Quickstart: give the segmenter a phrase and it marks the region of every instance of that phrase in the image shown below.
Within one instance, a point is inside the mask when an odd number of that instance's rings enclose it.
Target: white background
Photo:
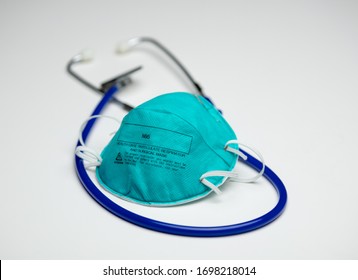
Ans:
[[[0,1],[0,72],[1,88],[0,117],[1,130],[0,239],[0,259],[357,259],[358,211],[357,159],[358,155],[357,109],[358,69],[358,2],[353,1],[125,1]],[[73,153],[80,126],[101,97],[84,87],[66,73],[65,66],[68,60],[83,48],[90,47],[96,51],[96,58],[92,63],[77,66],[76,71],[96,84],[138,65],[143,65],[143,70],[134,76],[134,84],[123,93],[122,98],[135,105],[161,93],[191,89],[184,80],[176,78],[177,71],[153,48],[147,46],[120,57],[113,52],[116,43],[140,35],[151,36],[159,40],[176,54],[212,98],[237,133],[239,140],[257,148],[264,155],[268,165],[281,177],[288,189],[289,200],[285,213],[276,221],[263,229],[237,236],[218,238],[195,238],[172,236],[143,229],[118,219],[98,205],[84,190],[76,177]],[[221,197],[211,196],[202,201],[180,207],[162,208],[139,207],[128,203],[123,206],[144,215],[168,221],[194,225],[224,224],[243,221],[263,214],[274,205],[276,198],[271,186],[262,180],[256,184],[229,184]],[[103,120],[90,143],[100,150],[109,139],[108,133],[114,130]],[[121,119],[125,113],[113,105],[106,113]]]

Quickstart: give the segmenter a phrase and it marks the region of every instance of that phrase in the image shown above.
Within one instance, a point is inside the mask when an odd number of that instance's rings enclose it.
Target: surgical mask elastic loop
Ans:
[[[79,137],[79,141],[80,145],[76,147],[75,154],[80,158],[88,162],[85,167],[87,168],[95,166],[100,166],[102,162],[102,158],[100,154],[96,151],[94,149],[90,148],[84,143],[82,134],[85,127],[88,122],[93,119],[100,118],[106,118],[114,120],[120,124],[121,124],[121,121],[113,117],[104,115],[93,115],[85,120],[81,126],[80,128]],[[109,134],[112,135],[113,133]]]

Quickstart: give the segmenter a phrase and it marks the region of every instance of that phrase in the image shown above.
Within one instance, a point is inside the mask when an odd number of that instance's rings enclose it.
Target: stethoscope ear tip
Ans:
[[[125,53],[129,51],[134,47],[140,43],[143,38],[139,37],[135,37],[125,42],[122,42],[118,43],[115,49],[115,51],[117,54],[121,54]]]
[[[89,62],[93,60],[94,56],[94,51],[91,49],[86,49],[82,50],[79,54],[81,61],[82,62]]]
[[[122,42],[118,44],[117,45],[115,49],[115,53],[120,54],[122,54],[128,52],[131,48],[131,46],[126,42]]]

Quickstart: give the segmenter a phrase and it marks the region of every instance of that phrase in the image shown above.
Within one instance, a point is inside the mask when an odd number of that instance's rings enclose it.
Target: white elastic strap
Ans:
[[[229,178],[232,176],[233,172],[229,171],[222,171],[216,170],[218,171],[210,171],[205,173],[200,177],[200,181],[205,185],[215,192],[217,194],[221,194],[222,192],[219,188],[205,178],[210,177],[224,177],[222,184]]]
[[[93,149],[86,146],[83,140],[83,138],[82,134],[85,127],[88,121],[92,119],[99,118],[106,118],[114,120],[120,124],[122,122],[117,119],[113,117],[104,115],[93,115],[84,121],[80,128],[79,137],[79,141],[81,145],[76,147],[75,154],[80,158],[87,162],[86,167],[86,168],[96,166],[100,166],[102,162],[102,158],[98,152]]]
[[[75,153],[77,156],[85,161],[89,162],[90,163],[86,164],[86,167],[100,166],[102,162],[102,158],[101,157],[97,152],[90,148],[86,146],[78,146],[75,151]]]
[[[237,140],[229,140],[225,145],[224,149],[227,151],[231,152],[238,155],[240,157],[244,160],[246,161],[247,160],[247,156],[239,150],[233,148],[228,145],[233,144],[239,144]],[[243,145],[246,147],[248,146]],[[241,143],[240,146],[242,145]]]
[[[255,176],[251,178],[241,178],[237,172],[216,170],[207,172],[200,177],[200,181],[206,186],[212,190],[217,194],[220,194],[221,192],[218,187],[205,178],[212,177],[224,177],[223,182],[225,182],[228,178],[234,181],[246,183],[250,183],[255,181],[259,179],[263,174],[265,169],[265,165],[263,157],[260,152],[241,143],[236,140],[229,140],[225,145],[224,149],[237,155],[243,159],[247,161],[247,156],[242,152],[229,146],[231,144],[237,144],[241,146],[245,147],[253,151],[259,158],[262,162],[263,166],[260,172]]]
[[[213,191],[218,195],[222,193],[222,191],[216,186],[205,178],[207,177],[211,177],[209,176],[204,176],[208,173],[206,173],[202,175],[200,179],[201,183],[202,183],[207,187],[211,189]]]
[[[244,147],[254,152],[258,157],[262,163],[262,168],[260,172],[255,176],[251,178],[242,178],[236,173],[235,172],[235,176],[231,176],[230,179],[234,181],[246,183],[251,183],[257,181],[263,174],[265,170],[265,163],[264,159],[262,155],[259,151],[244,144],[238,142],[238,140],[229,140],[225,145],[224,149],[230,152],[232,152],[239,155],[239,156],[245,160],[247,160],[247,156],[245,155],[240,151],[229,146],[231,144],[237,144],[242,147]]]

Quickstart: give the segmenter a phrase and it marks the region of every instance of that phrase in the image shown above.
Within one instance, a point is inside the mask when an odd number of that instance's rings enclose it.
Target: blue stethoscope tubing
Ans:
[[[75,161],[77,174],[82,184],[88,193],[102,206],[110,212],[120,218],[138,226],[152,230],[165,233],[184,236],[203,237],[215,237],[235,235],[251,231],[262,227],[270,223],[279,217],[282,213],[285,207],[287,200],[287,192],[283,183],[280,179],[271,169],[266,166],[263,175],[274,187],[277,192],[279,199],[275,207],[267,213],[260,217],[249,221],[235,224],[220,226],[211,226],[203,227],[182,225],[169,223],[156,220],[145,217],[132,212],[122,207],[115,203],[102,193],[89,177],[87,173],[82,159],[76,156]],[[105,106],[119,90],[118,86],[114,86],[109,89],[91,115],[99,115]],[[262,163],[258,160],[246,152],[242,151],[247,157],[247,161],[242,161],[252,168],[258,171],[262,170]],[[84,143],[97,119],[91,119],[86,125],[82,134]],[[77,146],[81,145],[78,141]]]

